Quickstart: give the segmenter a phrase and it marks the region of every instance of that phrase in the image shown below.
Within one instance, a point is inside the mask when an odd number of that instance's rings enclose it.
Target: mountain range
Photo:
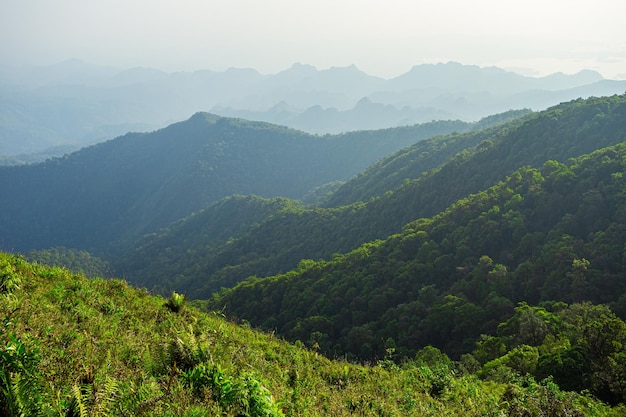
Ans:
[[[435,216],[459,200],[489,188],[525,165],[539,167],[549,160],[564,162],[600,148],[620,143],[626,137],[623,96],[565,103],[538,114],[529,114],[513,120],[505,120],[490,128],[462,134],[458,133],[424,140],[381,159],[337,188],[320,207],[308,209],[297,202],[281,201],[263,201],[257,198],[245,197],[223,201],[197,213],[186,221],[173,224],[161,232],[147,236],[115,262],[117,271],[139,285],[166,293],[172,290],[184,291],[193,298],[207,298],[223,287],[229,287],[250,276],[265,277],[293,270],[302,259],[330,260],[334,254],[348,252],[361,245],[399,233],[406,224],[417,219]],[[269,212],[265,218],[259,216],[250,226],[223,237],[216,230],[231,230],[243,220],[234,214],[245,207],[262,207]]]
[[[159,312],[158,299],[150,301],[151,320],[158,328],[190,298],[195,306],[265,330],[330,357],[377,363],[390,369],[420,358],[429,366],[452,359],[475,377],[530,386],[537,381],[591,394],[611,404],[624,403],[624,337],[626,306],[624,275],[626,140],[626,95],[570,100],[541,111],[510,111],[473,122],[441,121],[402,127],[320,136],[272,124],[202,113],[151,133],[132,133],[36,164],[0,168],[0,186],[6,197],[0,203],[1,248],[55,264],[64,256],[98,268],[107,260],[108,270],[137,286],[172,296]],[[20,293],[17,303],[36,288],[33,280],[23,292],[19,285],[32,279],[47,292],[43,297],[69,316],[80,326],[95,315],[125,317],[117,302],[87,301],[99,291],[63,270],[27,265],[22,258],[1,256],[0,291]],[[161,370],[150,368],[166,391],[179,376],[207,384],[210,355],[186,365],[184,377],[177,370],[189,349],[174,344],[171,357],[141,354]],[[126,283],[95,281],[105,292],[128,291]],[[439,396],[449,388],[438,379],[431,386],[431,395]],[[72,249],[92,251],[100,260],[89,254],[71,255]],[[77,336],[70,332],[62,338],[69,347]],[[8,317],[20,310],[3,304]],[[124,361],[143,363],[129,352]],[[178,331],[176,340],[195,342]],[[193,311],[190,320],[206,320]]]
[[[6,250],[25,251],[60,246],[84,249],[98,253],[109,251],[122,251],[137,238],[156,231],[203,208],[219,199],[235,194],[254,194],[264,197],[319,198],[381,157],[418,141],[442,134],[478,129],[491,122],[489,118],[481,123],[469,123],[458,121],[444,121],[378,131],[362,131],[337,135],[317,136],[271,124],[221,117],[207,113],[198,113],[188,120],[151,133],[132,133],[82,149],[74,153],[37,164],[0,167],[0,186],[11,198],[0,201],[1,246]],[[511,112],[503,118],[512,118],[525,112]]]
[[[160,128],[200,111],[206,111],[223,116],[236,117],[279,124],[312,133],[322,134],[402,126],[439,120],[458,119],[470,122],[489,115],[513,109],[530,108],[537,111],[573,98],[617,94],[626,90],[626,81],[604,80],[598,73],[588,70],[572,75],[558,74],[537,78],[523,76],[494,67],[483,68],[455,63],[417,65],[406,73],[391,79],[369,76],[353,66],[320,70],[308,65],[297,64],[277,74],[264,75],[253,69],[230,69],[221,72],[209,71],[167,73],[149,68],[118,69],[94,66],[78,61],[67,61],[47,67],[12,69],[7,66],[0,69],[0,160],[5,164],[22,163],[57,155],[132,131],[148,131]],[[29,155],[42,153],[38,158]]]

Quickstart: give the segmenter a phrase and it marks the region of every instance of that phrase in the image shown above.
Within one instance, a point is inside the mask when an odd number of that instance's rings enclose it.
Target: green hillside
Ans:
[[[300,202],[282,197],[267,199],[256,196],[230,196],[218,201],[207,208],[179,221],[160,231],[146,236],[137,242],[132,249],[124,254],[123,258],[115,263],[115,269],[118,275],[134,277],[132,281],[134,285],[146,287],[153,291],[168,295],[174,288],[183,292],[189,285],[189,276],[201,276],[208,273],[209,264],[215,264],[227,269],[230,263],[224,263],[222,252],[238,239],[247,234],[269,218],[280,217],[280,213],[305,210]],[[248,253],[249,258],[254,258],[255,253]],[[232,286],[223,281],[220,286]]]
[[[626,95],[574,101],[506,122],[516,111],[475,124],[440,122],[404,128],[319,137],[271,125],[203,114],[151,134],[131,134],[40,165],[0,168],[0,184],[7,197],[0,201],[1,247],[28,251],[33,263],[0,251],[0,415],[306,416],[357,415],[623,416],[626,412],[626,257]],[[390,152],[396,152],[345,183],[322,207],[312,208],[293,198],[324,192]],[[132,287],[120,279],[87,278],[47,264],[59,261],[92,276],[112,272],[168,299]],[[84,250],[106,256],[111,265]]]
[[[346,180],[383,156],[428,137],[453,131],[471,129],[473,124],[456,121],[445,121],[380,131],[368,131],[332,136],[316,136],[270,124],[224,118],[199,112],[188,120],[151,133],[126,135],[41,164],[13,167],[0,167],[0,188],[11,197],[0,200],[0,229],[2,249],[21,252],[60,246],[94,252],[119,251],[145,234],[154,232],[224,197],[235,194],[255,194],[266,197],[282,196],[300,198],[313,188],[338,180]]]
[[[225,321],[220,315],[201,313],[185,303],[183,297],[174,293],[168,301],[132,288],[120,280],[87,279],[63,269],[30,264],[17,257],[0,252],[0,364],[0,414],[9,416],[265,416],[440,416],[491,415],[534,416],[549,410],[553,416],[620,416],[626,411],[623,406],[611,408],[589,396],[561,391],[550,379],[538,384],[528,377],[505,383],[474,375],[460,363],[452,362],[435,349],[426,349],[413,360],[398,366],[387,360],[371,367],[328,360],[314,351],[286,343],[271,334],[263,334]]]
[[[416,179],[447,162],[462,151],[471,149],[486,140],[493,140],[517,128],[526,120],[533,116],[527,111],[519,110],[492,116],[483,119],[473,132],[451,134],[444,137],[437,137],[425,140],[403,149],[378,161],[348,181],[332,194],[329,199],[324,205],[328,207],[336,207],[370,199],[402,186],[406,181]]]
[[[522,168],[487,190],[460,200],[438,215],[407,224],[400,233],[383,240],[368,243],[345,255],[337,255],[330,261],[302,261],[297,270],[265,279],[250,279],[214,298],[209,305],[268,329],[274,329],[292,340],[316,340],[326,354],[340,356],[346,354],[363,359],[382,356],[391,341],[401,354],[410,357],[423,346],[431,344],[456,357],[471,351],[480,333],[494,334],[498,324],[511,314],[515,305],[521,301],[534,305],[588,301],[609,304],[623,317],[626,312],[626,283],[623,278],[626,226],[626,142],[571,161],[568,165],[549,160],[540,168]]]
[[[480,132],[438,137],[420,142],[375,165],[345,185],[358,190],[372,190],[377,195],[403,177],[402,186],[367,201],[334,208],[320,208],[305,210],[293,204],[290,209],[275,213],[224,244],[212,245],[210,233],[197,232],[198,240],[189,241],[184,226],[174,226],[141,245],[126,252],[122,258],[115,260],[114,267],[128,279],[150,288],[185,291],[191,298],[207,298],[222,287],[229,287],[250,276],[265,277],[294,269],[302,259],[330,260],[335,253],[346,253],[367,242],[385,238],[401,231],[405,224],[418,218],[434,216],[456,201],[493,185],[524,165],[539,167],[549,159],[565,162],[571,158],[626,139],[626,96],[615,96],[565,103],[548,110]],[[405,179],[446,158],[464,143],[468,148],[437,168],[412,180]],[[209,231],[214,221],[212,210],[197,214]],[[133,267],[135,258],[142,261],[140,268]],[[178,265],[175,270],[158,265]],[[347,188],[343,187],[338,192],[345,196]],[[179,246],[174,252],[163,249]],[[478,140],[482,140],[478,146],[470,149]],[[364,187],[357,185],[362,178]]]

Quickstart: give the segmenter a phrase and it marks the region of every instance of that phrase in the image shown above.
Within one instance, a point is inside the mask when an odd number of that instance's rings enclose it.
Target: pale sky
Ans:
[[[389,78],[407,72],[413,65],[453,61],[482,66],[497,66],[531,75],[543,75],[555,72],[573,73],[585,68],[597,70],[607,78],[626,79],[626,3],[622,0],[412,0],[304,0],[0,0],[0,56],[3,64],[21,65],[49,65],[68,59],[79,59],[89,63],[125,68],[141,66],[161,69],[169,72],[208,69],[219,71],[232,67],[250,67],[267,74],[286,69],[296,62],[313,65],[320,69],[354,64],[368,74]]]

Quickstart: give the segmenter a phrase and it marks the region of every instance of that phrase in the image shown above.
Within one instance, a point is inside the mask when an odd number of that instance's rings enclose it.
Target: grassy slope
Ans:
[[[555,391],[554,387],[532,384],[527,388],[480,381],[471,375],[453,376],[449,367],[425,367],[411,362],[401,368],[386,362],[373,366],[362,366],[329,360],[315,353],[258,332],[228,322],[216,314],[204,314],[186,305],[178,312],[170,311],[165,300],[130,287],[121,280],[87,279],[63,269],[32,265],[8,254],[0,254],[0,316],[5,324],[0,330],[1,390],[0,407],[6,407],[6,383],[20,381],[26,398],[36,402],[43,415],[154,415],[187,416],[232,415],[443,415],[536,415],[547,407],[576,408],[578,413],[552,415],[624,415],[624,408],[612,409],[586,398]],[[35,367],[18,368],[12,373],[6,371],[28,352],[38,352]],[[212,368],[214,379],[203,384],[192,372]],[[32,373],[32,385],[28,386],[27,371]],[[30,350],[13,349],[23,344]],[[527,409],[532,414],[520,414]]]

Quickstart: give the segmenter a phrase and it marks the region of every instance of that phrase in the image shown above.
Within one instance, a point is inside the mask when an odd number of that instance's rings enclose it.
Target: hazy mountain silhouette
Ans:
[[[399,126],[439,119],[477,120],[488,115],[518,108],[543,109],[560,102],[582,97],[616,94],[626,90],[626,81],[603,80],[599,73],[587,70],[573,75],[555,74],[545,77],[527,77],[495,67],[484,68],[456,63],[418,65],[403,75],[387,80],[369,75],[352,66],[319,70],[309,65],[297,64],[276,74],[264,75],[253,69],[232,68],[219,72],[208,70],[170,73],[148,68],[117,69],[91,65],[73,59],[56,65],[27,69],[11,70],[8,66],[0,69],[0,156],[39,152],[60,145],[82,146],[132,131],[154,130],[201,111],[281,124],[315,133],[328,133]]]
[[[207,113],[198,113],[187,120],[150,133],[132,133],[85,148],[61,158],[54,158],[38,164],[8,167],[0,167],[0,189],[12,198],[0,200],[0,247],[18,251],[59,246],[86,248],[100,250],[156,230],[192,213],[221,198],[234,194],[254,194],[265,197],[284,196],[299,199],[313,189],[338,180],[346,180],[383,156],[431,136],[474,129],[474,124],[458,121],[443,121],[380,131],[364,131],[322,137],[276,125],[222,117]]]

